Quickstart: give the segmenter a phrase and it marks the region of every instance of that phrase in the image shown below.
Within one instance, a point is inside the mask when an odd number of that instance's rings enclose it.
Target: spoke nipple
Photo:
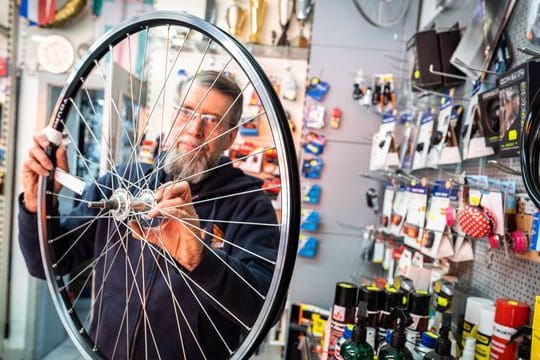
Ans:
[[[54,270],[57,266],[57,265],[55,262],[53,265],[52,263],[52,267]]]
[[[80,334],[83,334],[85,330],[83,329],[85,328],[80,328],[79,331]]]
[[[52,244],[53,242],[53,240],[48,240],[48,244]]]
[[[92,351],[97,352],[98,350],[98,349],[95,345],[92,349]]]
[[[60,293],[61,292],[65,290],[65,287],[63,286],[59,288]]]
[[[63,278],[59,275],[57,275],[56,278],[57,281],[61,280]]]
[[[69,308],[67,312],[70,314],[74,313],[73,312],[73,308]]]

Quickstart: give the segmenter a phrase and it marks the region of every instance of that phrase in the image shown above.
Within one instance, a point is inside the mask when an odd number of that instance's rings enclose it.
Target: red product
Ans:
[[[496,223],[495,218],[491,212],[491,211],[484,207],[478,206],[468,205],[458,212],[458,222],[464,233],[473,238],[479,238],[486,237],[493,233],[496,227]]]
[[[529,319],[529,307],[527,304],[517,301],[506,299],[499,299],[496,301],[495,320],[492,338],[490,359],[499,360],[513,360],[517,358],[517,349],[518,345],[516,342],[508,343],[513,334],[515,334],[518,328],[527,324]]]

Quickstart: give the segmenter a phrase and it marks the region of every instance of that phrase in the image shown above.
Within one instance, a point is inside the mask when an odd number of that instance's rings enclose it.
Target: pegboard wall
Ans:
[[[473,240],[475,260],[469,263],[456,263],[452,265],[453,272],[459,274],[459,284],[473,291],[494,299],[500,297],[517,299],[525,302],[532,306],[536,295],[540,295],[540,256],[531,253],[526,256],[515,255],[510,249],[507,253],[504,249],[491,250],[486,239]],[[517,0],[514,7],[512,14],[507,23],[505,29],[512,53],[512,68],[527,61],[531,57],[517,49],[527,48],[540,53],[540,46],[532,45],[527,39],[527,30],[530,13],[536,14],[537,0]],[[426,176],[432,179],[442,179],[454,173],[456,177],[464,170],[466,174],[475,175],[485,175],[502,180],[516,180],[518,193],[526,191],[521,177],[504,172],[497,168],[490,166],[485,158],[480,158],[466,161],[458,165],[452,166],[437,170],[424,170],[414,174],[416,176]],[[436,28],[450,27],[459,21],[462,26],[467,26],[472,15],[471,8],[473,2],[461,2],[461,6],[444,11],[433,20]],[[499,159],[498,162],[514,170],[521,171],[519,158]],[[456,94],[467,98],[472,89],[471,81],[457,89]],[[468,107],[468,102],[463,104]]]

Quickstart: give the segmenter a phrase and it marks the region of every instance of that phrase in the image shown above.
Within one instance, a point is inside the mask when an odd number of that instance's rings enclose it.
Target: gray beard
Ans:
[[[167,174],[172,175],[180,180],[185,180],[193,184],[197,184],[206,178],[210,172],[205,170],[212,168],[218,164],[220,156],[219,152],[215,157],[208,157],[203,155],[197,154],[197,152],[187,155],[183,155],[184,153],[177,148],[172,148],[166,155],[164,168]],[[197,156],[194,159],[193,156]]]

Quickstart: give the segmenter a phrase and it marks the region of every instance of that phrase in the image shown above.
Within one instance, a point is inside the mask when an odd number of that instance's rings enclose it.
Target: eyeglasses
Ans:
[[[183,122],[190,121],[199,117],[203,125],[208,128],[212,128],[218,125],[221,119],[221,117],[215,115],[209,114],[200,114],[188,108],[184,107],[174,106],[174,108],[177,112],[177,118]]]

